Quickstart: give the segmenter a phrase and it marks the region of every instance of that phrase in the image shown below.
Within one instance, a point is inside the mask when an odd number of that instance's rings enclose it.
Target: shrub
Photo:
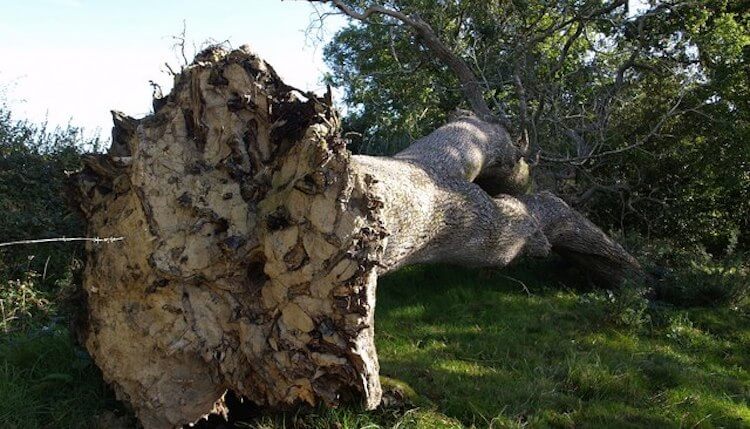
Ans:
[[[721,305],[736,307],[741,305],[747,300],[750,289],[750,278],[747,265],[738,260],[726,260],[722,261],[710,261],[699,264],[691,260],[691,267],[679,267],[664,279],[657,283],[656,292],[656,298],[674,305],[686,307],[699,306],[707,307]]]
[[[750,293],[750,253],[735,253],[719,258],[712,255],[699,245],[679,246],[669,241],[655,239],[645,240],[642,236],[630,235],[621,239],[631,248],[643,264],[645,269],[654,276],[654,299],[679,307],[696,307],[725,306],[736,307],[746,304]]]
[[[100,145],[99,138],[85,138],[81,130],[72,126],[50,130],[45,124],[37,125],[24,121],[15,120],[6,106],[0,100],[0,243],[19,240],[82,235],[83,225],[77,214],[66,203],[63,196],[66,172],[79,168],[82,150],[98,149]],[[54,282],[64,276],[72,256],[80,252],[81,247],[67,243],[53,243],[51,244],[15,246],[0,248],[0,278],[20,278],[30,269],[43,274],[40,281],[51,288]]]
[[[40,275],[32,271],[28,271],[22,280],[8,280],[0,283],[0,314],[2,318],[0,322],[0,329],[4,333],[21,330],[26,330],[40,320],[44,320],[50,312],[50,302],[47,298],[46,294],[39,290],[36,281]]]
[[[617,327],[634,330],[641,330],[651,324],[651,305],[647,297],[647,289],[636,285],[626,284],[616,291],[608,290],[599,290],[579,295],[578,302],[581,312],[588,315],[593,320],[600,320]]]

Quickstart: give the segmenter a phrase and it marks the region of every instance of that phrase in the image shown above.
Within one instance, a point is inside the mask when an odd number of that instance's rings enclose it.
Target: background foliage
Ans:
[[[81,129],[71,126],[49,130],[45,124],[40,125],[14,119],[5,103],[0,106],[0,242],[42,238],[83,236],[83,223],[65,201],[64,183],[67,171],[73,171],[79,167],[81,153],[85,150],[98,150],[100,146],[98,138],[84,139]],[[17,246],[0,248],[0,272],[9,278],[20,279],[28,271],[36,271],[42,274],[45,284],[51,285],[65,277],[72,260],[80,256],[81,247],[67,243]]]
[[[115,401],[113,394],[101,378],[101,374],[86,352],[74,343],[68,329],[71,308],[65,304],[79,287],[76,275],[81,266],[83,247],[76,243],[48,243],[5,247],[0,248],[0,410],[0,426],[16,428],[59,427],[91,427],[93,416],[105,409],[120,414],[123,407]],[[100,149],[99,138],[84,138],[81,130],[72,126],[50,129],[45,125],[14,119],[10,110],[0,97],[0,242],[59,237],[76,237],[84,235],[84,226],[81,220],[65,201],[64,183],[67,172],[79,168],[81,152]]]
[[[670,237],[682,245],[700,244],[716,256],[750,248],[750,26],[746,0],[652,1],[642,10],[628,10],[624,2],[593,0],[567,1],[518,0],[390,0],[382,3],[408,13],[419,13],[451,48],[473,67],[485,87],[487,102],[508,112],[512,121],[528,132],[532,148],[540,151],[540,162],[535,171],[537,189],[551,189],[605,227],[656,237]],[[456,79],[428,53],[408,30],[389,18],[375,17],[372,24],[353,23],[338,33],[324,52],[332,71],[328,82],[343,89],[349,112],[345,123],[354,138],[354,151],[375,154],[392,154],[443,123],[451,110],[464,106]],[[376,1],[352,0],[346,3],[362,8]]]

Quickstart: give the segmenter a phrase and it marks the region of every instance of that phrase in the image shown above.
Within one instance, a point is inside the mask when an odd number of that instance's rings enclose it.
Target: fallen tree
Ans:
[[[131,404],[144,427],[170,427],[192,422],[209,413],[223,412],[222,396],[228,391],[261,405],[282,408],[302,403],[335,405],[360,399],[369,409],[379,405],[381,394],[373,335],[377,277],[408,264],[445,262],[473,266],[502,267],[523,255],[542,257],[554,251],[585,269],[596,281],[615,286],[640,273],[639,263],[600,230],[551,193],[525,194],[529,178],[525,147],[514,145],[503,120],[497,120],[473,102],[475,112],[459,112],[452,121],[393,157],[354,156],[347,152],[330,98],[299,91],[283,83],[271,67],[249,51],[208,48],[177,76],[170,95],[155,101],[154,114],[138,120],[114,112],[113,142],[109,154],[87,156],[84,169],[72,177],[72,196],[87,221],[89,236],[125,238],[109,244],[88,243],[84,283],[87,305],[86,320],[80,329],[82,340],[121,400]]]
[[[527,178],[525,162],[502,126],[466,113],[390,159],[351,155],[338,135],[338,119],[328,100],[287,87],[267,64],[247,51],[211,49],[201,54],[177,79],[174,89],[154,114],[138,121],[116,113],[111,153],[86,157],[86,168],[74,177],[78,200],[91,236],[123,236],[124,241],[108,244],[89,243],[84,285],[88,303],[85,344],[120,398],[130,403],[146,427],[166,427],[191,422],[220,406],[220,398],[228,389],[260,404],[278,407],[304,402],[334,404],[361,397],[371,409],[380,401],[377,357],[373,342],[376,277],[406,264],[444,262],[478,266],[503,266],[522,255],[545,256],[553,249],[613,285],[639,270],[636,261],[587,220],[550,193],[491,196],[472,181],[484,174],[505,179],[494,183],[507,190],[520,189]]]

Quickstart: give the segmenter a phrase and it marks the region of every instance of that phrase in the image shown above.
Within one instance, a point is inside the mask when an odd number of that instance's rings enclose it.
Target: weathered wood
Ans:
[[[117,165],[107,156],[93,157],[76,177],[79,204],[88,221],[90,233],[125,236],[124,242],[105,246],[89,245],[84,287],[88,295],[89,320],[85,344],[120,398],[131,404],[145,427],[166,427],[191,422],[220,407],[220,397],[228,389],[264,405],[281,407],[301,402],[335,404],[347,397],[367,398],[370,408],[379,402],[378,367],[372,341],[375,274],[383,234],[368,177],[351,171],[350,156],[335,133],[338,125],[334,111],[323,100],[288,88],[265,62],[243,50],[228,53],[215,49],[206,51],[175,81],[175,88],[155,114],[140,120],[115,116],[116,155],[132,157],[128,164]]]
[[[88,236],[124,237],[123,241],[102,245],[89,242],[84,284],[88,305],[88,323],[81,328],[86,346],[121,399],[130,403],[146,428],[172,427],[191,422],[210,412],[222,412],[222,395],[229,390],[260,405],[282,408],[302,403],[335,405],[359,399],[370,409],[380,404],[379,366],[373,339],[377,275],[413,263],[449,262],[475,266],[503,266],[523,254],[546,256],[552,248],[586,265],[584,246],[598,245],[597,274],[616,266],[608,281],[620,283],[638,263],[590,223],[553,197],[521,195],[528,179],[528,168],[502,126],[465,113],[394,157],[351,156],[339,136],[339,121],[328,99],[302,93],[284,84],[269,65],[245,49],[228,52],[213,47],[200,54],[176,79],[174,88],[154,114],[139,120],[116,114],[111,153],[87,158],[84,170],[73,176],[74,197],[88,222]],[[502,195],[487,192],[471,181],[484,178]],[[582,226],[585,240],[575,244]]]

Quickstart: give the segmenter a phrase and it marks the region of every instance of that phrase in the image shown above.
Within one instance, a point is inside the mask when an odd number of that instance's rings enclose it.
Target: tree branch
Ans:
[[[514,64],[514,84],[519,104],[519,127],[521,143],[521,147],[525,152],[529,150],[529,143],[527,121],[527,117],[528,105],[526,92],[521,78],[522,68],[520,63],[521,59],[517,58]],[[531,154],[536,154],[537,150],[536,146],[531,148]]]
[[[407,15],[402,12],[384,7],[380,5],[371,6],[360,13],[349,7],[340,0],[308,0],[312,2],[330,3],[346,15],[359,21],[368,22],[370,17],[375,14],[385,15],[396,19],[407,25],[420,37],[422,44],[426,47],[439,59],[450,68],[459,80],[462,91],[474,112],[484,120],[499,122],[510,129],[508,120],[504,112],[493,113],[484,99],[484,95],[479,80],[467,64],[455,54],[443,43],[429,24],[417,15]]]
[[[614,0],[611,4],[584,14],[579,14],[566,20],[542,30],[542,32],[531,39],[525,44],[528,46],[540,42],[556,33],[558,31],[577,21],[583,21],[592,19],[611,12],[621,6],[626,5],[627,1],[625,0]]]
[[[632,144],[627,146],[598,153],[591,153],[587,155],[569,158],[560,158],[541,156],[541,159],[546,162],[569,163],[576,165],[580,165],[589,160],[622,153],[636,148],[646,143],[657,134],[664,124],[667,119],[675,115],[678,107],[680,106],[686,94],[683,92],[678,98],[674,105],[664,114],[646,136]]]

